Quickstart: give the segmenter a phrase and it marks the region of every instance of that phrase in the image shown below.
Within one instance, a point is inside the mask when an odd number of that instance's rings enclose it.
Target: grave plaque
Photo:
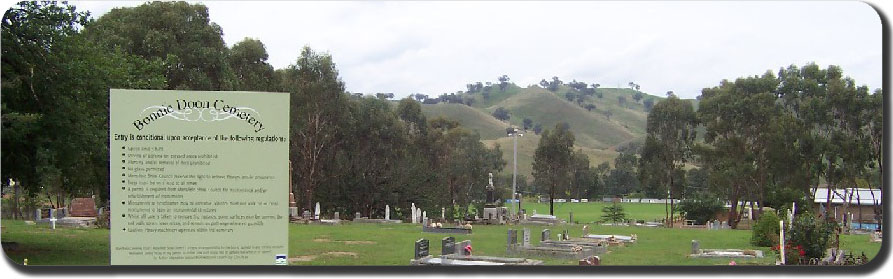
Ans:
[[[455,246],[455,238],[450,236],[451,237],[446,237],[442,239],[442,250],[441,255],[444,255],[455,254],[456,251]]]
[[[97,213],[95,203],[93,198],[76,198],[71,200],[70,206],[71,210],[70,212],[70,216],[75,217],[97,217]]]
[[[109,95],[109,141],[110,213],[110,259],[110,265],[277,265],[277,256],[288,254],[289,188],[289,93],[158,90],[131,90],[111,89]],[[73,206],[72,215],[80,215]],[[93,205],[84,200],[93,212]]]
[[[414,259],[419,259],[425,257],[429,255],[429,241],[426,239],[420,239],[415,242],[415,248]]]

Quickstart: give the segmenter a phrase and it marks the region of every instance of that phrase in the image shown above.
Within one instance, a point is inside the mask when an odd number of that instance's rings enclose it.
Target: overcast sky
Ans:
[[[831,64],[840,65],[848,76],[873,89],[882,86],[882,28],[879,16],[869,5],[857,2],[474,2],[366,2],[206,1],[212,21],[222,26],[226,43],[230,46],[248,36],[264,42],[270,57],[269,62],[277,69],[293,64],[303,46],[331,53],[349,92],[393,92],[399,97],[418,92],[433,95],[465,89],[465,84],[476,81],[494,81],[504,73],[522,87],[556,75],[565,81],[577,80],[609,87],[625,87],[630,80],[640,85],[642,91],[656,95],[672,90],[684,98],[695,98],[702,88],[717,85],[721,80],[759,74],[793,64],[799,65],[814,62],[824,68]],[[95,2],[71,1],[74,5],[100,16],[115,6],[135,6],[142,2]]]

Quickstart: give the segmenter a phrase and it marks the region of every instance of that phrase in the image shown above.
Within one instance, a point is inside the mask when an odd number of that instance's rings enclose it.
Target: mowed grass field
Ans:
[[[414,251],[414,241],[423,238],[430,240],[430,254],[440,255],[441,238],[452,236],[458,241],[471,240],[475,255],[506,256],[506,230],[528,228],[533,235],[531,243],[538,244],[541,230],[548,228],[552,231],[553,240],[562,231],[566,229],[572,237],[581,237],[583,224],[600,219],[602,207],[609,203],[594,202],[590,203],[568,203],[556,204],[556,215],[565,220],[572,210],[577,224],[546,226],[497,226],[475,225],[472,234],[462,235],[423,233],[419,224],[354,224],[347,222],[341,225],[289,224],[289,251],[290,265],[408,265]],[[751,264],[768,265],[774,264],[776,254],[766,247],[752,247],[749,242],[751,230],[722,230],[654,228],[590,225],[590,233],[601,234],[638,235],[638,243],[623,247],[609,247],[609,253],[600,256],[604,265],[727,265],[730,259],[701,259],[689,258],[691,240],[699,240],[702,249],[758,249],[764,251],[765,258],[750,260],[735,260],[739,264]],[[23,221],[11,220],[2,220],[2,241],[7,242],[17,242],[17,250],[5,252],[6,256],[19,264],[26,257],[31,265],[109,265],[109,231],[105,229],[88,229],[58,228],[54,231],[43,225],[26,225]],[[870,258],[874,258],[880,249],[881,243],[870,243],[868,235],[841,235],[841,248],[852,251],[858,256],[862,251]],[[645,204],[623,203],[627,214],[631,218],[649,220],[664,218],[663,204]],[[548,213],[548,205],[529,202],[522,205],[530,212],[534,209],[539,213]],[[539,258],[549,265],[576,265],[576,260]]]
[[[4,254],[14,262],[21,264],[26,257],[29,261],[29,265],[110,265],[109,234],[108,229],[84,228],[72,228],[58,227],[54,231],[46,224],[27,225],[22,220],[9,220],[3,219],[0,239],[4,242],[15,242],[18,247],[14,250],[8,250],[4,247]]]
[[[466,235],[422,233],[420,225],[406,224],[349,224],[343,225],[302,225],[294,224],[290,226],[289,257],[292,265],[408,265],[414,253],[414,241],[424,238],[430,241],[430,254],[436,256],[441,254],[441,239],[448,236],[455,237],[457,241],[471,240],[474,255],[519,257],[506,254],[506,231],[511,228],[520,230],[524,228],[530,228],[532,245],[539,243],[539,235],[543,228],[551,229],[554,240],[558,233],[566,229],[573,238],[582,235],[582,225],[530,226],[474,226],[473,233]],[[699,240],[701,249],[761,249],[766,257],[757,259],[734,259],[738,265],[774,265],[777,254],[766,247],[752,247],[749,242],[751,235],[750,230],[726,230],[680,229],[608,226],[590,226],[590,233],[599,234],[638,235],[638,242],[624,247],[609,247],[609,252],[600,256],[603,265],[643,265],[647,266],[708,265],[727,265],[731,259],[688,258],[692,240]],[[854,251],[856,255],[864,251],[869,258],[874,258],[880,248],[880,243],[870,243],[867,235],[841,235],[842,248]],[[531,257],[543,260],[548,265],[577,265],[576,260]]]
[[[602,208],[611,205],[611,203],[603,202],[573,203],[568,202],[560,203],[555,202],[554,205],[554,215],[561,219],[568,220],[572,211],[574,213],[574,223],[586,224],[600,221],[602,214]],[[624,209],[627,219],[651,221],[662,220],[666,217],[666,209],[663,203],[658,204],[638,203],[621,203]],[[549,203],[522,202],[522,208],[526,210],[528,216],[533,214],[534,210],[539,214],[549,214]]]

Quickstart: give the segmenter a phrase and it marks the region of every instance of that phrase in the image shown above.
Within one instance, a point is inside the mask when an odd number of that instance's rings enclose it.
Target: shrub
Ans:
[[[796,214],[790,232],[786,232],[787,240],[792,246],[801,248],[805,257],[812,258],[820,258],[824,256],[824,253],[828,246],[834,230],[837,224],[832,221],[824,221],[817,218],[810,212]]]
[[[603,215],[601,219],[604,223],[609,221],[615,223],[619,223],[623,222],[626,218],[623,207],[618,203],[613,203],[612,205],[602,208]]]
[[[717,212],[723,210],[724,206],[723,202],[719,199],[715,197],[707,195],[698,195],[691,199],[687,199],[683,200],[677,205],[677,209],[683,213],[686,219],[694,220],[696,224],[704,224],[709,220],[713,219]]]
[[[766,211],[760,215],[760,216],[756,223],[753,225],[752,232],[751,244],[760,247],[771,247],[777,245],[779,237],[778,235],[780,218],[772,211]]]

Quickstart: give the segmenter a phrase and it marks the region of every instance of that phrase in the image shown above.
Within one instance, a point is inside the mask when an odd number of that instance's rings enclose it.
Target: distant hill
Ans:
[[[437,103],[439,104],[430,104],[422,105],[422,112],[430,119],[441,117],[460,122],[463,127],[470,130],[476,131],[480,134],[482,139],[494,139],[506,136],[506,130],[510,125],[495,118],[485,111],[461,104]]]
[[[582,149],[590,158],[593,167],[603,162],[612,162],[617,155],[616,148],[634,141],[644,141],[646,130],[647,113],[643,104],[646,99],[651,98],[656,103],[665,98],[647,94],[638,102],[633,99],[636,91],[626,88],[600,88],[596,90],[603,97],[585,96],[580,104],[566,98],[566,93],[581,94],[576,90],[563,85],[553,92],[537,86],[522,88],[512,84],[502,93],[495,84],[486,99],[480,91],[470,95],[474,98],[471,106],[460,104],[427,104],[422,106],[423,113],[432,118],[440,116],[460,122],[463,126],[479,132],[484,143],[491,147],[497,143],[501,146],[505,159],[509,164],[504,171],[511,172],[512,152],[512,139],[505,134],[505,129],[510,126],[523,127],[523,118],[530,118],[535,124],[540,123],[544,129],[553,129],[558,122],[567,122],[576,138],[575,149]],[[531,128],[518,142],[518,172],[531,178],[533,155],[540,138]],[[491,115],[499,106],[504,108],[510,112],[510,119],[506,122],[497,119]],[[592,104],[596,107],[590,111],[584,107],[588,104]],[[621,105],[619,99],[621,95],[627,100]]]

